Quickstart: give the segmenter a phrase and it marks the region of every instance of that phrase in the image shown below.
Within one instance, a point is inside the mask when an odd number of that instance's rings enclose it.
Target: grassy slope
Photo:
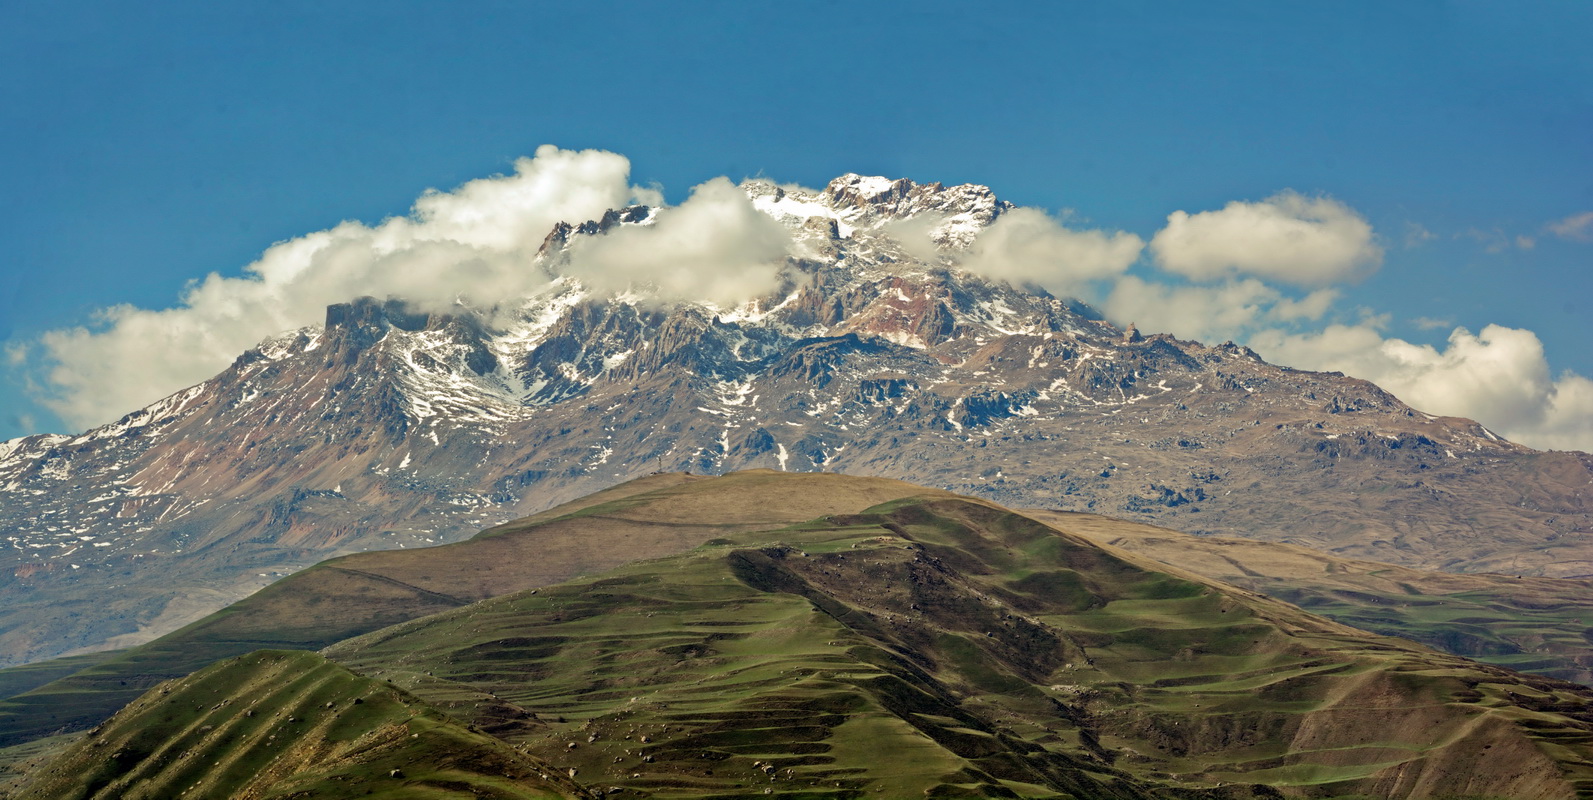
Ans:
[[[41,773],[20,798],[148,800],[181,796],[239,799],[314,798],[321,800],[360,797],[425,800],[449,798],[491,798],[509,800],[586,796],[579,786],[549,766],[485,734],[473,731],[390,685],[363,678],[308,652],[262,651],[215,665],[152,691],[86,736]]]
[[[1593,685],[1593,581],[1429,572],[1373,562],[1351,560],[1292,545],[1219,537],[1198,537],[1147,525],[1085,514],[1027,510],[1027,515],[1100,543],[1182,566],[1194,572],[1286,600],[1310,611],[1370,631],[1411,639],[1454,654],[1522,671]]]
[[[1334,624],[1275,601],[1121,554],[978,502],[932,498],[771,532],[727,535],[687,555],[637,563],[595,578],[499,598],[375,632],[327,650],[330,658],[399,684],[469,719],[481,707],[506,738],[555,763],[575,766],[585,782],[677,797],[740,795],[760,788],[788,796],[1172,796],[1269,796],[1256,782],[1296,796],[1472,796],[1555,797],[1593,790],[1587,690],[1548,679],[1533,679]],[[515,729],[501,713],[517,707],[554,721],[546,729]]]
[[[330,560],[278,582],[246,599],[170,634],[0,703],[0,748],[100,722],[158,682],[181,676],[212,662],[262,648],[316,649],[355,635],[492,596],[594,573],[634,560],[684,551],[723,533],[788,524],[821,514],[857,511],[886,500],[928,490],[889,479],[863,479],[824,474],[787,475],[767,470],[756,470],[713,479],[677,474],[652,475],[487,531],[470,540],[434,548],[363,553]]]
[[[997,796],[1080,797],[1438,796],[1558,797],[1593,793],[1588,690],[1550,680],[1530,678],[1340,626],[1270,599],[1056,530],[984,503],[929,492],[891,481],[749,473],[713,480],[665,476],[477,537],[494,545],[386,554],[373,589],[315,600],[328,581],[291,584],[259,606],[225,613],[158,648],[138,648],[119,658],[123,676],[147,675],[228,647],[333,635],[386,606],[386,586],[433,598],[451,585],[486,592],[525,559],[527,574],[560,550],[616,550],[673,533],[702,546],[567,583],[452,607],[348,640],[327,652],[370,677],[401,683],[434,707],[564,769],[589,786],[684,797],[778,794],[793,797]],[[159,785],[180,789],[192,774],[223,780],[205,761],[231,763],[245,737],[215,737],[198,715],[229,709],[184,700],[168,733],[186,743]],[[40,713],[72,713],[137,687],[110,684],[118,673],[88,670],[32,696]],[[40,796],[65,796],[111,767],[89,742],[77,746]],[[240,702],[284,695],[280,684],[236,677],[204,686]],[[305,781],[380,773],[289,759]],[[453,751],[450,739],[404,756],[426,765]],[[763,520],[826,514],[832,516],[770,531]],[[148,708],[130,730],[161,725]],[[646,553],[609,553],[618,562]]]
[[[89,654],[63,657],[42,662],[0,669],[0,699],[11,697],[22,693],[116,657],[122,651],[102,651]]]
[[[6,748],[0,748],[0,798],[12,798],[37,774],[39,769],[58,756],[75,742],[83,737],[84,731],[39,739]]]

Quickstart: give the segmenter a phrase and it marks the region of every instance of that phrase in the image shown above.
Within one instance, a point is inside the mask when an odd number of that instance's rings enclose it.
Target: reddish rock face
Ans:
[[[721,472],[756,467],[882,475],[992,498],[1007,505],[1096,511],[1194,531],[1287,540],[1352,556],[1441,569],[1569,576],[1593,574],[1593,456],[1537,452],[1500,440],[1473,421],[1425,416],[1364,381],[1272,366],[1245,348],[1125,334],[1076,301],[995,284],[909,253],[891,232],[902,218],[930,219],[929,238],[952,254],[1008,208],[983,187],[926,185],[849,175],[814,194],[749,183],[755,206],[787,225],[805,256],[789,261],[779,290],[737,309],[592,295],[569,279],[514,307],[428,316],[394,301],[366,299],[330,307],[325,324],[265,341],[214,378],[78,437],[40,436],[0,445],[0,570],[0,665],[153,637],[293,571],[338,553],[437,544],[655,470]],[[645,209],[626,209],[592,222],[560,226],[549,234],[537,270],[557,261],[573,240],[648,219]]]

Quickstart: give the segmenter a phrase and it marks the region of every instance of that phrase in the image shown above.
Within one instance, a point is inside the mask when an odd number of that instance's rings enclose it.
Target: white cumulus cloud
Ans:
[[[1072,230],[1037,208],[1017,208],[999,216],[970,246],[958,265],[971,272],[1017,285],[1035,284],[1057,294],[1073,294],[1092,281],[1115,277],[1123,273],[1138,257],[1145,243],[1138,235],[1121,231],[1110,233],[1099,230]]]
[[[567,272],[598,290],[619,291],[635,286],[648,288],[665,300],[700,300],[731,306],[775,290],[792,241],[787,228],[755,208],[744,191],[722,176],[695,187],[690,197],[681,206],[660,210],[651,224],[616,227],[604,235],[575,242]]]
[[[1538,338],[1532,331],[1489,324],[1476,334],[1456,327],[1443,348],[1384,337],[1373,325],[1330,325],[1320,332],[1299,335],[1267,330],[1251,338],[1250,344],[1270,360],[1308,369],[1335,370],[1375,382],[1414,407],[1430,413],[1476,419],[1507,438],[1540,449],[1571,449],[1593,452],[1593,380],[1569,371],[1553,376]]]
[[[1190,214],[1181,210],[1168,215],[1166,226],[1153,237],[1149,247],[1160,268],[1198,280],[1213,280],[1236,275],[1248,275],[1301,286],[1321,286],[1362,278],[1380,266],[1384,252],[1375,241],[1371,225],[1350,207],[1330,198],[1305,196],[1292,191],[1285,191],[1259,202],[1233,201],[1220,210]]]
[[[1110,320],[1121,326],[1133,323],[1144,331],[1170,333],[1181,338],[1204,341],[1239,340],[1257,330],[1302,321],[1320,319],[1339,294],[1335,289],[1318,289],[1301,298],[1293,298],[1253,278],[1231,280],[1215,285],[1175,285],[1145,280],[1130,274],[1118,280],[1100,306]]]
[[[155,311],[124,305],[102,310],[95,324],[53,331],[41,337],[46,404],[69,424],[84,427],[102,423],[183,387],[209,378],[242,352],[270,335],[322,321],[326,305],[365,295],[402,298],[422,308],[444,309],[461,299],[487,305],[533,291],[547,279],[530,265],[542,240],[556,222],[591,220],[639,195],[657,199],[657,190],[637,190],[628,185],[629,161],[621,155],[592,150],[574,152],[543,145],[533,157],[516,160],[513,174],[473,180],[449,192],[429,191],[419,198],[408,216],[391,218],[373,226],[353,221],[272,246],[238,278],[213,274],[187,288],[178,307]]]

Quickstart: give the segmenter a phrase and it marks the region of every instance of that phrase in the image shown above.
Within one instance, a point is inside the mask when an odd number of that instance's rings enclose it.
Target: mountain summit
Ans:
[[[819,192],[752,180],[741,187],[759,212],[785,227],[797,253],[779,266],[773,291],[735,307],[667,299],[643,285],[603,292],[559,269],[578,250],[628,227],[654,225],[657,214],[640,205],[551,230],[531,268],[550,275],[545,291],[514,305],[424,313],[393,299],[364,298],[328,307],[324,323],[263,341],[213,378],[80,436],[35,436],[0,444],[0,526],[8,546],[0,557],[0,665],[143,641],[187,623],[285,574],[335,554],[440,543],[655,470],[717,473],[754,467],[890,476],[1019,506],[1094,511],[1202,533],[1268,538],[1414,567],[1571,577],[1593,575],[1593,455],[1530,451],[1468,420],[1427,416],[1363,380],[1274,366],[1232,342],[1213,346],[1116,328],[1083,303],[969,274],[956,266],[980,232],[1013,209],[985,188],[844,175]]]

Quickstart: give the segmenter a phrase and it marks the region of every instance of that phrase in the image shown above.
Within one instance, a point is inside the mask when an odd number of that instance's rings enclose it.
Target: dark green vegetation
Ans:
[[[153,800],[182,796],[244,800],[271,798],[492,798],[502,800],[568,797],[580,791],[573,781],[489,735],[472,730],[390,685],[363,678],[308,652],[262,651],[217,664],[146,694],[51,763],[21,797]]]
[[[1063,530],[1083,535],[1095,541],[1179,565],[1200,574],[1291,602],[1309,611],[1369,631],[1411,639],[1454,654],[1518,670],[1593,685],[1593,581],[1500,575],[1442,573],[1343,558],[1298,546],[1226,537],[1199,537],[1138,523],[1084,514],[1038,511],[1025,513]]]
[[[529,574],[563,542],[616,549],[614,536],[676,530],[699,544],[669,553],[619,553],[644,559],[540,589],[512,589],[433,612],[318,576],[345,560],[306,573],[293,597],[275,594],[193,627],[163,651],[138,649],[82,674],[211,642],[193,631],[265,630],[273,612],[285,629],[334,632],[383,608],[415,609],[406,622],[371,628],[322,651],[347,672],[306,654],[249,656],[152,691],[50,767],[29,797],[81,797],[88,785],[208,789],[197,796],[245,797],[239,765],[283,776],[282,790],[387,791],[390,763],[351,744],[406,719],[431,719],[448,736],[410,741],[404,776],[417,781],[457,763],[527,765],[493,790],[558,769],[596,795],[665,797],[1066,797],[1087,798],[1458,797],[1563,798],[1593,795],[1593,690],[1518,673],[1343,626],[1266,597],[1089,540],[988,503],[871,479],[761,473],[630,485],[450,547],[379,555],[386,584],[463,599],[450,585],[486,593],[508,583],[513,541]],[[305,737],[314,757],[266,748],[247,725],[267,712],[338,730],[337,716],[357,713],[354,738]],[[471,767],[405,796],[443,798],[447,780],[472,789],[491,769]],[[95,695],[89,682],[66,680],[32,693]],[[150,757],[128,758],[95,741],[137,742]],[[310,674],[330,687],[325,698],[300,687]],[[367,710],[372,691],[390,693],[391,703]],[[757,523],[802,511],[807,522]],[[525,790],[575,791],[551,784]]]

